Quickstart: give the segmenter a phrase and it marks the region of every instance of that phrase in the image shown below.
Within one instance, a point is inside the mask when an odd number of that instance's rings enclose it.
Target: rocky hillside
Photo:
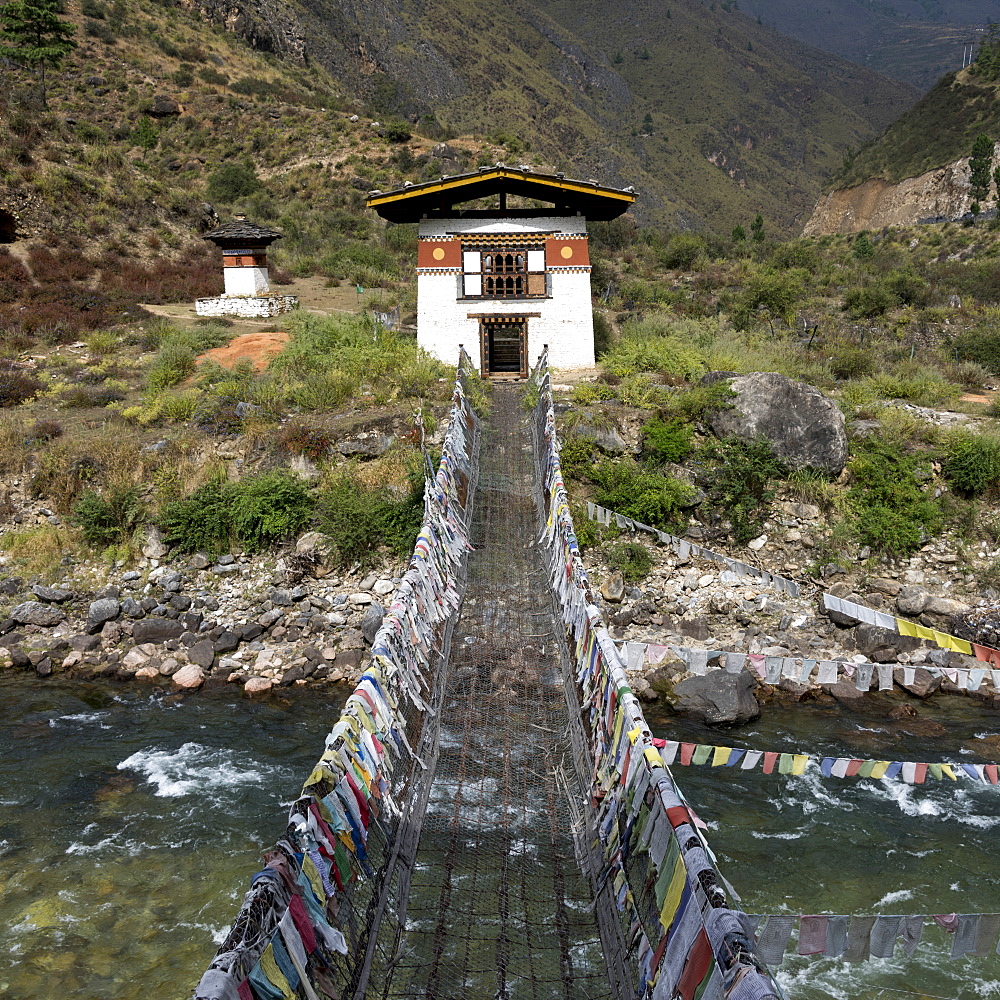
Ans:
[[[634,183],[641,193],[638,215],[645,221],[676,226],[729,228],[742,217],[760,211],[786,232],[801,226],[819,184],[832,173],[848,147],[862,143],[895,118],[917,95],[916,90],[807,47],[743,16],[727,4],[709,7],[697,0],[681,0],[669,7],[638,1],[608,17],[607,5],[543,0],[507,5],[502,19],[466,0],[445,0],[426,9],[398,0],[361,5],[342,0],[297,0],[274,15],[273,4],[251,0],[236,5],[208,0],[185,0],[187,5],[259,47],[323,70],[342,83],[341,91],[361,96],[375,114],[436,121],[446,130],[484,135],[506,143],[510,156],[524,158],[528,149],[567,172],[599,177],[610,183]]]
[[[879,138],[845,163],[831,190],[822,196],[805,229],[806,234],[816,235],[912,224],[927,219],[955,219],[967,212],[972,201],[968,159],[976,136],[982,133],[996,140],[1000,135],[1000,88],[997,80],[977,71],[978,65],[946,76]]]

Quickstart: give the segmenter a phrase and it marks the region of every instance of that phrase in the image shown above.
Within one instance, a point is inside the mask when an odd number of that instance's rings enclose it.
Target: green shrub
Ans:
[[[249,551],[254,552],[287,539],[298,532],[308,523],[313,511],[313,499],[307,486],[286,472],[281,470],[264,473],[233,483],[219,481],[207,484],[185,498],[166,503],[159,520],[166,540],[184,552],[203,551],[218,553],[237,543]]]
[[[858,443],[858,453],[850,460],[849,469],[855,481],[847,494],[855,533],[860,543],[887,554],[900,555],[915,551],[942,528],[944,520],[941,504],[930,495],[920,489],[920,483],[930,481],[931,475],[931,456],[906,453],[892,443],[870,437]]]
[[[874,281],[847,290],[844,297],[844,309],[854,319],[873,318],[882,315],[895,305],[897,301],[890,291],[883,283]]]
[[[611,569],[619,571],[625,580],[631,582],[638,582],[647,576],[653,565],[653,560],[647,548],[642,544],[631,540],[613,545],[609,550],[606,557],[607,564]]]
[[[583,382],[574,386],[572,393],[572,402],[579,406],[588,406],[595,402],[617,398],[614,388],[603,383]]]
[[[966,431],[960,431],[948,436],[945,442],[945,460],[943,464],[943,472],[953,487],[968,496],[978,495],[1000,481],[1000,439],[992,435],[976,434]]]
[[[680,527],[683,520],[682,512],[693,501],[694,489],[677,478],[643,470],[632,458],[618,461],[606,460],[595,466],[591,477],[596,485],[595,499],[598,504],[623,515],[652,526],[667,529]]]
[[[307,486],[298,478],[282,470],[276,470],[241,480],[229,488],[232,524],[237,538],[248,551],[257,552],[268,546],[287,540],[299,532],[309,521],[312,514],[314,502]]]
[[[703,256],[706,250],[706,243],[702,237],[692,234],[676,234],[671,236],[666,245],[658,254],[658,259],[661,266],[666,269],[691,270],[699,257]]]
[[[735,395],[728,380],[722,380],[715,382],[698,384],[671,394],[668,398],[666,409],[670,414],[674,414],[681,419],[693,422],[703,421],[712,411],[730,408]]]
[[[145,374],[146,388],[152,391],[160,391],[175,386],[194,374],[196,354],[192,348],[183,343],[172,341],[164,344],[147,366]]]
[[[250,196],[260,189],[261,184],[251,163],[228,163],[220,166],[208,176],[207,193],[210,200],[227,203]]]
[[[330,540],[334,553],[344,566],[356,563],[368,567],[376,562],[379,549],[384,546],[398,556],[405,556],[412,551],[423,517],[423,485],[422,472],[416,470],[411,474],[409,494],[401,499],[394,496],[388,489],[365,485],[359,481],[353,468],[348,466],[324,482],[318,497],[319,528]]]
[[[732,306],[732,316],[734,324],[739,329],[747,329],[756,314],[761,313],[770,318],[780,318],[786,322],[790,322],[796,302],[804,295],[804,279],[809,274],[799,269],[776,271],[770,270],[753,273],[746,279],[742,291],[734,298]]]
[[[130,486],[110,489],[103,495],[92,489],[85,489],[72,507],[73,520],[80,528],[85,542],[90,545],[104,547],[121,542],[129,537],[145,518],[146,510],[138,488]]]
[[[874,374],[877,368],[875,352],[852,346],[844,346],[832,353],[829,362],[831,374],[838,379],[854,379]]]
[[[658,465],[668,462],[680,462],[691,452],[693,429],[677,419],[663,420],[655,417],[643,426],[641,434],[642,458],[647,464]]]
[[[976,362],[995,374],[1000,374],[1000,326],[995,318],[991,321],[983,324],[956,337],[952,343],[957,359]]]
[[[608,374],[625,377],[641,372],[657,372],[687,378],[695,377],[708,370],[702,352],[691,343],[671,334],[669,327],[659,327],[659,332],[651,334],[651,324],[647,321],[641,324],[628,325],[618,343],[602,358],[602,366]]]
[[[775,495],[774,485],[787,474],[787,469],[774,455],[766,439],[760,438],[749,441],[731,437],[720,442],[711,444],[704,449],[703,456],[708,465],[707,470],[701,474],[700,481],[710,503],[725,514],[731,523],[733,537],[737,543],[746,543],[759,534]]]
[[[282,428],[278,436],[279,447],[292,454],[304,456],[313,461],[318,461],[328,454],[336,438],[328,428],[306,424],[299,421],[293,421]]]
[[[597,452],[596,444],[590,439],[584,437],[570,436],[561,441],[560,454],[560,464],[565,477],[581,480],[589,479],[593,469],[594,460]]]

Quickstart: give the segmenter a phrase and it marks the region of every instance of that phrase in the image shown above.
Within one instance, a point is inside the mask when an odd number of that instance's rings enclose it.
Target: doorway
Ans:
[[[512,378],[527,378],[527,317],[504,316],[502,317],[490,317],[481,319],[481,345],[482,373],[484,377],[498,376]]]

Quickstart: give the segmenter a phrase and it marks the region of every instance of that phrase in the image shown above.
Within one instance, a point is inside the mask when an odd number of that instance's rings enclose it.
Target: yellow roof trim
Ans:
[[[636,198],[635,194],[619,190],[572,181],[567,181],[556,178],[509,169],[496,169],[451,179],[417,185],[400,191],[369,197],[366,204],[372,208],[417,197],[460,188],[472,184],[477,184],[494,178],[520,180],[565,191],[594,195],[616,199],[630,204],[635,202]]]

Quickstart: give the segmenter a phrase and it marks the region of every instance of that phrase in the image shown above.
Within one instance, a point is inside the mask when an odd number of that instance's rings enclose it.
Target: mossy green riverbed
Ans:
[[[25,1000],[50,1000],[55,996],[107,1000],[187,998],[231,920],[265,847],[279,834],[285,809],[320,752],[344,693],[253,702],[227,695],[163,698],[135,688],[11,681],[0,684],[0,918],[6,944],[0,953],[0,995]],[[723,874],[736,886],[749,913],[959,913],[1000,911],[1000,790],[961,779],[912,789],[896,782],[823,779],[815,769],[798,778],[727,769],[675,768],[675,777],[705,822]],[[913,736],[883,717],[854,716],[832,706],[773,710],[752,726],[722,732],[649,711],[651,728],[664,737],[755,748],[927,760],[991,760],[989,753],[962,753],[980,737],[1000,733],[1000,718],[963,699],[920,708],[924,718],[940,723],[946,731]],[[958,999],[1000,996],[1000,958],[950,960],[950,938],[935,926],[914,955],[851,965],[823,958],[787,957],[778,974],[790,997],[862,999],[910,994]]]

